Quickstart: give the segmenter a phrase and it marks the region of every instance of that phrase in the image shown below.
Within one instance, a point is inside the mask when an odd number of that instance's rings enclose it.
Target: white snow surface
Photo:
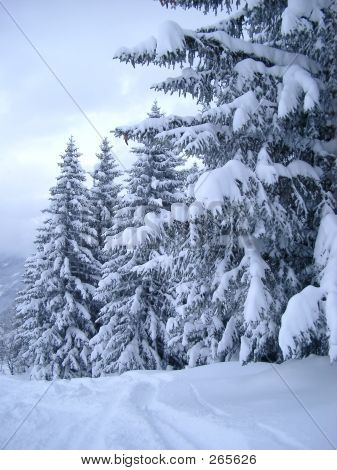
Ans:
[[[241,367],[238,362],[221,363],[179,371],[135,371],[116,376],[93,379],[58,380],[53,383],[12,439],[7,441],[44,393],[51,382],[27,380],[21,377],[0,376],[0,444],[8,449],[247,449],[330,449],[337,446],[337,363],[330,365],[328,358],[312,356],[302,360],[292,360],[279,365],[256,363]]]

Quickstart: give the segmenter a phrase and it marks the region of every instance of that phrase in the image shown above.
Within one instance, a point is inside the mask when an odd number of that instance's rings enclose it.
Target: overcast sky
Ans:
[[[1,59],[0,82],[0,123],[1,129],[0,152],[1,169],[0,174],[0,253],[27,255],[31,251],[35,228],[40,220],[40,210],[46,207],[49,187],[54,184],[58,169],[57,163],[69,136],[73,134],[83,156],[82,164],[89,172],[95,163],[95,154],[98,150],[100,138],[75,105],[30,44],[24,33],[33,44],[100,133],[110,137],[115,151],[125,166],[129,167],[132,158],[124,142],[113,138],[108,132],[116,126],[139,121],[145,118],[153,100],[157,98],[164,111],[168,113],[190,113],[195,106],[191,101],[156,93],[149,89],[152,84],[178,72],[152,67],[138,67],[122,64],[112,59],[114,53],[120,46],[132,46],[158,31],[160,24],[167,20],[173,20],[190,29],[215,21],[214,17],[192,10],[167,10],[152,0],[59,0],[55,1],[37,0],[0,0],[0,41]],[[4,10],[1,3],[7,8],[22,30],[22,32]]]

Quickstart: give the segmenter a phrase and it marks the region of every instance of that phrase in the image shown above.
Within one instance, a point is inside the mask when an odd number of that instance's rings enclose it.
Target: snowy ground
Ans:
[[[331,365],[326,358],[311,357],[301,361],[290,361],[278,366],[266,364],[254,364],[242,367],[237,363],[224,363],[176,372],[131,372],[123,375],[98,379],[80,379],[54,382],[15,435],[5,447],[9,449],[281,449],[329,449],[337,446],[337,364]],[[50,384],[46,382],[36,382],[0,375],[0,445],[3,446]]]

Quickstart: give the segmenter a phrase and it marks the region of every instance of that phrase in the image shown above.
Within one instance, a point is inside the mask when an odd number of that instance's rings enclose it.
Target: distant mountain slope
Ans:
[[[0,256],[0,321],[4,318],[12,306],[16,295],[20,287],[21,281],[21,277],[23,272],[25,259],[20,257],[8,256]]]

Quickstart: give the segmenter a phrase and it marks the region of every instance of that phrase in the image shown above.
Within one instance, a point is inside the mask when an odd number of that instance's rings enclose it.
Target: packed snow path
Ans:
[[[16,377],[0,376],[0,445],[10,449],[262,449],[330,449],[337,446],[337,363],[331,365],[327,358],[311,357],[301,361],[290,361],[279,366],[259,363],[243,367],[234,362],[218,364],[180,371],[166,372],[137,371],[99,379],[76,379],[69,381],[55,381],[43,396],[50,383],[31,381]],[[42,395],[43,397],[11,440],[8,439]]]

